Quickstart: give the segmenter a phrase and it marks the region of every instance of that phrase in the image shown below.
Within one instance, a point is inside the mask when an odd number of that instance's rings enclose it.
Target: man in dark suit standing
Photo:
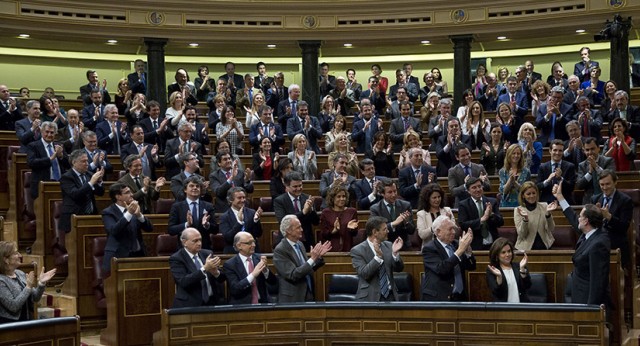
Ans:
[[[572,120],[567,123],[565,127],[570,138],[564,142],[564,147],[563,160],[573,163],[577,170],[579,163],[585,160],[586,156],[583,149],[584,142],[587,137],[582,136],[580,130],[580,126],[576,120]]]
[[[266,104],[272,108],[274,112],[274,116],[279,119],[278,109],[280,102],[286,100],[289,94],[288,87],[284,85],[284,72],[277,72],[274,76],[273,83],[262,87],[266,87]],[[286,121],[285,124],[286,127]]]
[[[315,209],[314,202],[314,197],[307,194],[303,193],[303,177],[299,172],[293,171],[286,174],[284,178],[284,182],[287,192],[273,199],[273,206],[275,215],[278,222],[281,223],[283,219],[286,215],[293,215],[297,216],[302,225],[304,238],[301,240],[304,244],[307,251],[315,241],[315,235],[313,231],[313,225],[319,225],[319,217]]]
[[[361,111],[359,116],[354,119],[352,135],[352,140],[356,142],[355,152],[358,153],[363,154],[372,147],[374,136],[377,132],[383,129],[383,122],[381,118],[373,114],[373,108],[369,99],[362,99],[360,102]]]
[[[251,193],[255,190],[251,180],[252,170],[247,167],[244,171],[238,170],[238,161],[233,161],[229,152],[223,152],[219,151],[216,155],[216,158],[219,165],[218,169],[210,174],[209,179],[212,193],[215,197],[215,207],[217,211],[221,213],[227,210],[229,207],[227,200],[227,192],[233,187],[238,187],[243,188],[247,193]]]
[[[263,232],[260,220],[263,211],[260,207],[256,210],[245,206],[246,200],[246,191],[240,187],[231,187],[227,193],[227,200],[231,207],[220,216],[220,228],[225,240],[225,244],[224,253],[237,253],[236,247],[237,243],[235,239],[239,233],[244,232],[249,234],[252,240],[256,240],[261,237]],[[259,247],[256,242],[255,249],[259,252]]]
[[[144,134],[144,142],[158,145],[160,152],[164,152],[166,140],[173,137],[173,133],[170,129],[169,123],[170,119],[166,118],[160,116],[160,104],[156,101],[153,100],[148,102],[147,106],[149,117],[143,118],[138,124],[143,127]]]
[[[455,207],[457,208],[460,202],[461,201],[466,199],[470,196],[465,186],[468,177],[475,177],[481,180],[483,190],[488,192],[491,188],[491,183],[483,165],[474,163],[471,162],[471,154],[469,149],[466,145],[462,144],[453,149],[456,153],[456,158],[459,163],[448,170],[448,185],[450,193],[455,197]]]
[[[190,82],[188,74],[186,70],[182,68],[176,70],[175,78],[175,82],[167,86],[167,95],[169,99],[174,92],[179,92],[183,94],[183,100],[185,104],[196,105],[198,104],[198,99],[197,101],[196,94],[195,85],[191,82]]]
[[[98,146],[108,154],[117,155],[121,154],[121,148],[128,143],[130,140],[129,136],[126,130],[127,128],[126,124],[118,120],[119,117],[116,105],[112,104],[107,104],[104,109],[106,119],[96,125],[96,133],[98,137]]]
[[[330,64],[324,62],[319,65],[320,69],[320,74],[318,78],[319,82],[320,97],[323,98],[328,95],[330,91],[336,87],[336,77],[329,74]]]
[[[69,164],[67,158],[61,145],[54,143],[55,134],[57,131],[57,125],[53,122],[43,122],[40,127],[42,136],[41,140],[35,141],[28,144],[26,148],[27,158],[27,163],[32,171],[30,181],[30,190],[31,198],[35,200],[38,196],[39,181],[59,181],[65,170],[69,168]]]
[[[325,199],[329,190],[335,186],[340,185],[349,191],[349,193],[347,205],[355,194],[352,187],[356,180],[353,176],[349,175],[346,171],[346,167],[348,163],[348,159],[346,155],[338,152],[334,157],[332,164],[332,170],[322,174],[319,185],[319,191],[323,200],[321,208],[324,209],[327,205],[326,200]]]
[[[353,93],[355,101],[360,99],[360,95],[362,92],[362,86],[361,84],[357,82],[356,76],[356,72],[354,69],[350,68],[346,70],[347,80],[346,84],[346,88],[353,91],[354,95]]]
[[[616,118],[621,118],[627,121],[629,129],[628,128],[629,135],[633,137],[636,141],[640,141],[640,107],[633,106],[629,104],[629,96],[627,92],[623,90],[617,90],[614,97],[615,109],[611,112],[609,112],[608,117],[609,122]]]
[[[382,115],[386,104],[386,98],[385,94],[381,92],[379,85],[379,81],[377,77],[371,76],[368,81],[369,83],[369,88],[361,93],[360,98],[361,103],[365,99],[369,99],[371,104],[375,110],[378,116]]]
[[[414,102],[418,99],[419,93],[419,87],[415,84],[409,83],[407,80],[405,71],[401,69],[396,69],[396,84],[390,86],[387,97],[388,102],[397,100],[398,96],[397,92],[402,88],[406,92],[406,96],[410,102]]]
[[[271,86],[274,82],[274,78],[268,76],[266,68],[266,64],[261,61],[256,64],[256,68],[258,73],[254,81],[255,87],[263,91],[264,94],[267,95],[267,91],[271,88]]]
[[[210,235],[218,233],[218,226],[214,219],[214,208],[212,204],[201,199],[202,180],[198,176],[193,176],[187,179],[184,189],[186,198],[182,201],[177,201],[172,205],[169,216],[168,227],[168,233],[172,235],[180,235],[185,228],[191,227],[196,228],[203,237],[202,242],[202,246],[206,249],[212,249],[212,245]]]
[[[599,62],[590,60],[590,47],[583,47],[580,49],[581,61],[575,64],[574,69],[574,74],[579,78],[580,82],[584,82],[589,81],[590,77],[590,72],[592,68],[599,66]]]
[[[22,111],[14,98],[10,97],[10,91],[6,85],[0,85],[0,130],[14,130],[14,123],[22,119]]]
[[[421,148],[410,148],[408,154],[410,162],[409,166],[401,169],[399,173],[398,183],[399,183],[400,196],[405,200],[410,202],[413,209],[417,209],[420,192],[425,185],[436,181],[436,170],[432,167],[424,163],[423,156],[423,152]]]
[[[396,183],[389,179],[384,179],[378,186],[378,193],[382,195],[383,199],[370,207],[370,212],[372,216],[383,216],[387,221],[387,227],[389,231],[389,241],[394,242],[398,238],[402,238],[404,251],[410,247],[409,235],[413,234],[417,230],[413,221],[411,204],[407,201],[403,200],[397,198],[398,196]]]
[[[324,136],[317,117],[309,115],[308,105],[307,102],[302,100],[298,102],[297,110],[295,114],[290,117],[287,122],[286,131],[290,141],[298,134],[304,134],[307,140],[307,149],[312,150],[317,154],[321,153],[320,149],[317,143],[319,139]]]
[[[599,174],[604,170],[615,170],[615,164],[613,158],[600,155],[600,149],[594,137],[585,138],[583,146],[586,159],[578,164],[578,171],[576,183],[576,188],[584,191],[584,194],[582,204],[587,204],[591,202],[591,196],[600,194],[602,192],[599,185]]]
[[[139,155],[142,162],[142,173],[146,176],[151,178],[151,180],[156,180],[156,168],[162,167],[163,162],[159,157],[159,148],[157,144],[144,143],[144,129],[139,125],[133,125],[130,136],[131,142],[121,147],[120,156],[123,165],[125,160],[129,155]]]
[[[502,94],[498,98],[498,104],[505,103],[510,105],[513,114],[514,114],[522,120],[529,111],[528,96],[521,92],[517,90],[517,78],[512,76],[507,79],[507,92]]]
[[[423,260],[425,269],[425,277],[422,283],[422,301],[462,301],[468,299],[468,293],[465,289],[465,270],[476,270],[476,260],[472,252],[472,244],[474,237],[474,232],[470,229],[462,234],[460,240],[456,240],[457,227],[454,222],[445,215],[440,215],[433,223],[432,227],[435,235],[434,239],[425,245],[422,249]]]
[[[182,154],[189,152],[195,154],[200,167],[204,167],[204,158],[203,160],[204,150],[202,144],[191,139],[193,129],[192,125],[187,122],[180,122],[178,129],[179,137],[167,140],[164,155],[165,177],[169,179],[180,173],[179,159]]]
[[[95,173],[99,168],[103,168],[106,175],[113,173],[113,168],[108,159],[106,152],[97,148],[98,139],[96,133],[90,130],[86,130],[80,134],[82,139],[81,143],[82,146],[78,145],[78,149],[84,147],[84,150],[88,156],[89,160],[89,164],[88,171],[91,173]]]
[[[498,233],[497,228],[503,225],[504,221],[499,209],[496,199],[483,196],[482,182],[479,178],[469,177],[465,185],[470,195],[468,199],[461,201],[458,207],[458,221],[462,229],[469,229],[473,231],[473,237],[472,248],[479,250],[488,250],[494,240],[498,238]]]
[[[94,215],[98,212],[95,195],[102,196],[104,193],[103,180],[104,170],[100,167],[92,175],[88,173],[89,163],[89,158],[85,151],[79,149],[72,152],[69,158],[72,168],[63,174],[60,180],[60,185],[63,204],[60,219],[58,225],[59,229],[67,233],[71,232],[71,215]]]
[[[400,256],[399,251],[403,246],[403,242],[402,238],[398,238],[392,243],[387,240],[389,231],[386,225],[386,219],[378,216],[369,219],[366,224],[365,228],[367,239],[351,249],[350,254],[352,258],[352,264],[359,278],[358,289],[356,293],[356,300],[361,301],[398,301],[398,296],[397,289],[394,278],[393,272],[401,272],[404,268],[404,264]]]
[[[80,87],[79,89],[81,97],[84,103],[84,106],[89,106],[92,102],[91,93],[94,91],[98,91],[102,96],[102,100],[106,103],[111,103],[111,98],[107,89],[107,80],[103,78],[102,83],[99,79],[97,72],[94,70],[87,70],[86,77],[89,83]]]
[[[272,120],[272,108],[266,105],[259,106],[258,112],[260,115],[260,122],[251,126],[249,137],[249,142],[257,153],[260,149],[260,144],[263,138],[268,137],[271,142],[273,153],[279,152],[279,147],[285,143],[285,139],[281,128],[279,124],[275,124]]]
[[[269,270],[266,257],[256,254],[256,241],[250,233],[242,231],[234,235],[233,244],[233,249],[237,254],[225,262],[223,266],[228,283],[229,299],[229,304],[248,304],[269,303],[269,297],[267,288],[267,284],[272,285],[277,285],[277,276]]]
[[[527,60],[524,65],[527,73],[527,85],[529,85],[529,89],[537,80],[542,80],[542,75],[539,73],[534,71],[534,64],[532,60]]]
[[[102,122],[105,118],[105,106],[102,95],[99,91],[95,90],[90,92],[90,97],[92,102],[84,107],[82,111],[82,121],[87,129],[95,131],[98,123]]]
[[[309,252],[309,258],[304,250],[301,240],[303,235],[303,230],[298,216],[289,214],[283,217],[280,223],[280,231],[283,238],[274,249],[273,256],[273,262],[278,274],[279,282],[278,303],[290,303],[310,301],[314,301],[314,293],[313,272],[325,264],[322,256],[331,250],[331,242],[327,241],[324,243],[319,242],[315,246],[311,246]]]
[[[600,111],[595,109],[591,109],[591,105],[587,96],[580,96],[577,100],[573,112],[568,116],[572,121],[575,120],[579,128],[580,133],[582,137],[595,137],[600,144],[602,142],[601,129],[603,122],[603,117]]]
[[[422,134],[422,130],[420,121],[412,116],[411,111],[411,104],[407,101],[401,101],[399,105],[401,114],[399,118],[392,120],[389,129],[389,137],[392,143],[392,148],[394,152],[399,152],[402,150],[404,142],[404,134],[410,129],[414,130],[421,138]]]
[[[146,94],[147,84],[147,74],[145,71],[145,62],[140,59],[136,59],[134,63],[134,67],[135,71],[127,76],[129,88],[132,92],[132,98],[138,93]]]
[[[450,117],[446,122],[446,132],[439,137],[438,138],[435,147],[436,154],[438,159],[437,174],[440,177],[447,177],[449,169],[459,163],[457,158],[455,149],[461,145],[465,145],[467,148],[474,149],[472,137],[462,134],[459,119],[455,117]]]
[[[27,117],[20,120],[15,123],[15,129],[17,137],[20,142],[20,153],[26,153],[26,147],[29,143],[37,141],[41,138],[40,127],[41,122],[40,117],[41,113],[39,100],[31,100],[26,103],[27,113]]]
[[[568,121],[569,121],[568,116],[572,108],[573,107],[562,102],[563,96],[563,89],[557,86],[552,88],[548,99],[546,103],[542,103],[539,108],[536,117],[536,128],[542,129],[538,141],[544,146],[549,146],[554,139],[568,140],[568,135],[565,126]]]
[[[358,208],[361,210],[367,210],[374,204],[380,201],[383,197],[377,193],[377,187],[383,177],[376,175],[374,162],[370,159],[366,158],[360,161],[359,166],[363,178],[354,182],[352,186],[355,192]]]
[[[172,306],[173,308],[207,306],[213,306],[219,301],[223,293],[219,291],[217,283],[222,283],[226,278],[225,274],[220,271],[219,268],[221,261],[218,256],[214,256],[210,249],[203,249],[203,239],[198,230],[194,228],[186,228],[181,234],[180,239],[182,246],[177,252],[170,256],[169,260],[170,268],[176,284],[176,292]]]
[[[417,90],[419,91],[421,89],[420,84],[419,78],[416,77],[412,75],[413,69],[412,63],[408,63],[408,62],[403,64],[403,71],[405,72],[406,78],[407,83],[415,85]]]
[[[58,133],[56,135],[56,141],[61,142],[61,143],[66,154],[70,154],[74,147],[82,141],[81,134],[84,129],[84,124],[80,120],[79,116],[78,111],[74,109],[67,110],[67,118],[68,124],[58,129]]]
[[[233,89],[232,93],[235,94],[235,90],[244,89],[245,85],[244,84],[244,79],[242,75],[234,73],[236,68],[235,63],[231,62],[225,62],[225,69],[226,73],[220,76],[219,75],[219,79],[223,79],[227,82],[228,88]]]
[[[552,187],[557,184],[562,180],[563,184],[563,191],[569,204],[574,204],[571,192],[573,191],[576,183],[576,175],[575,166],[571,163],[563,159],[564,144],[561,140],[557,139],[551,143],[549,150],[551,155],[551,160],[542,164],[539,169],[537,180],[537,185],[539,192],[539,201],[549,203],[553,202],[555,199],[552,192]]]
[[[185,188],[187,179],[194,175],[199,178],[203,183],[201,193],[201,197],[208,201],[212,200],[212,199],[209,193],[209,181],[199,174],[198,173],[200,168],[197,156],[194,153],[188,152],[181,155],[179,160],[181,164],[182,169],[180,173],[173,176],[170,182],[170,189],[176,201],[181,201],[185,199],[184,186]]]
[[[142,213],[150,214],[153,209],[152,203],[160,198],[159,191],[166,182],[164,176],[157,179],[154,186],[152,186],[152,179],[149,177],[143,174],[143,165],[141,156],[136,154],[132,154],[126,157],[123,164],[128,173],[119,179],[118,182],[128,186],[134,198],[138,203]]]
[[[142,236],[141,230],[148,232],[153,231],[153,227],[149,219],[145,217],[140,206],[137,201],[133,199],[133,195],[130,189],[125,184],[119,183],[114,183],[109,189],[109,193],[113,204],[102,211],[102,219],[107,237],[104,253],[103,268],[104,272],[109,273],[111,266],[111,258],[143,257],[146,256],[145,245]]]
[[[612,307],[609,285],[610,254],[611,248],[609,236],[602,228],[604,219],[602,209],[592,204],[586,204],[578,216],[564,198],[561,187],[557,185],[554,188],[554,195],[568,220],[576,231],[581,234],[572,259],[574,266],[571,283],[571,303],[600,305],[605,304],[608,316]]]

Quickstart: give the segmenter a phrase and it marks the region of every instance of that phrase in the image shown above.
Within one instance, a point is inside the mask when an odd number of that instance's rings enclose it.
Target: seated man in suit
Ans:
[[[319,217],[315,209],[314,199],[320,197],[314,197],[307,194],[303,193],[303,177],[300,172],[292,171],[285,175],[284,182],[287,192],[273,199],[273,206],[276,219],[280,224],[286,215],[293,215],[297,216],[303,226],[303,237],[302,241],[307,251],[315,241],[315,235],[313,231],[313,225],[319,225]]]
[[[472,137],[462,134],[459,119],[455,117],[450,117],[446,124],[446,132],[441,136],[437,140],[435,147],[436,154],[438,159],[437,174],[440,177],[447,177],[449,169],[459,163],[456,155],[455,148],[461,145],[465,145],[468,148],[474,149],[474,143]]]
[[[290,303],[310,301],[314,301],[314,295],[313,272],[325,264],[322,256],[331,250],[331,242],[327,240],[324,244],[320,242],[310,248],[308,258],[301,241],[303,234],[303,229],[298,216],[291,214],[284,216],[280,224],[280,231],[283,238],[274,249],[273,256],[273,261],[278,275],[279,281],[278,303]]]
[[[131,154],[125,159],[123,164],[128,173],[119,179],[118,182],[128,186],[133,196],[133,199],[137,201],[140,207],[142,213],[150,214],[152,211],[152,203],[160,198],[160,190],[166,182],[165,177],[160,177],[152,187],[152,179],[144,174],[143,173],[143,165],[141,156],[136,154]]]
[[[536,117],[536,128],[542,129],[538,141],[544,146],[549,146],[554,139],[568,140],[568,135],[565,126],[570,119],[567,119],[572,107],[562,102],[563,96],[563,88],[557,86],[552,88],[550,95],[546,103],[542,103],[539,108]]]
[[[553,186],[563,180],[563,194],[566,196],[568,203],[573,204],[572,192],[576,183],[576,177],[575,166],[571,163],[563,159],[564,147],[563,141],[556,139],[551,144],[549,149],[551,156],[551,160],[542,164],[539,169],[537,177],[537,185],[539,192],[539,201],[549,203],[555,200],[552,191]]]
[[[26,103],[27,117],[16,122],[15,127],[17,137],[20,142],[20,148],[19,152],[24,153],[26,152],[26,147],[29,143],[37,141],[41,138],[40,129],[41,120],[40,119],[41,112],[40,107],[40,102],[37,100],[31,100]]]
[[[499,96],[497,104],[504,103],[509,104],[512,110],[512,114],[514,114],[522,120],[529,111],[528,96],[521,92],[517,90],[518,84],[517,77],[512,76],[507,79],[507,92]]]
[[[196,176],[190,176],[185,183],[184,191],[186,198],[182,201],[177,201],[172,205],[169,216],[168,225],[168,233],[172,235],[180,235],[185,228],[193,227],[197,229],[203,237],[202,242],[202,246],[206,249],[212,250],[212,245],[210,235],[218,233],[218,226],[214,219],[214,208],[212,204],[201,199],[202,180]]]
[[[103,269],[105,273],[110,273],[111,262],[111,258],[143,257],[146,256],[144,243],[141,231],[149,232],[153,231],[153,226],[149,219],[145,217],[140,206],[137,201],[133,199],[133,195],[129,187],[121,183],[115,183],[109,187],[109,194],[113,204],[102,211],[102,219],[107,236],[107,240],[104,251]]]
[[[221,261],[219,257],[213,255],[212,251],[203,247],[203,238],[198,230],[190,227],[185,229],[180,236],[181,248],[169,258],[170,269],[176,285],[176,291],[172,308],[207,306],[213,306],[222,296],[224,292],[219,292],[216,283],[221,283],[225,281],[226,277],[219,269]]]
[[[370,217],[366,224],[365,228],[367,239],[351,249],[350,254],[352,258],[352,264],[359,278],[358,289],[356,293],[356,300],[361,301],[398,301],[398,296],[397,289],[394,278],[393,272],[401,272],[404,268],[404,264],[400,256],[399,252],[403,246],[403,242],[402,238],[398,238],[392,243],[387,240],[389,231],[386,224],[387,220],[381,216]]]
[[[30,192],[31,198],[35,200],[38,196],[39,181],[59,181],[62,175],[69,167],[68,160],[61,145],[54,143],[53,140],[57,131],[57,126],[55,122],[50,122],[46,121],[41,124],[40,129],[42,136],[40,140],[29,143],[26,148],[27,160],[27,165],[31,168],[32,172],[30,178]]]
[[[145,69],[146,65],[144,61],[140,59],[136,59],[134,62],[134,66],[135,72],[128,74],[127,78],[128,82],[129,88],[132,92],[132,97],[136,95],[137,93],[146,94],[147,86],[147,81],[148,77]]]
[[[233,238],[233,251],[237,254],[226,261],[223,266],[225,274],[227,279],[229,295],[229,304],[248,304],[269,303],[267,284],[272,285],[277,285],[277,276],[269,270],[266,256],[261,256],[256,253],[256,240],[250,233],[243,231],[239,231]]]
[[[326,208],[326,202],[324,199],[327,195],[327,193],[333,186],[341,185],[347,189],[350,195],[355,195],[352,186],[356,179],[345,171],[348,163],[348,159],[346,155],[338,152],[334,157],[332,164],[333,166],[333,170],[323,173],[320,180],[319,187],[319,191],[323,199],[322,207],[322,209]]]
[[[196,97],[196,93],[195,86],[189,79],[188,74],[186,70],[182,68],[177,68],[175,75],[175,82],[167,86],[167,96],[170,96],[172,93],[177,91],[183,94],[184,104],[198,105],[198,101]]]
[[[105,113],[104,111],[105,105],[103,102],[102,94],[98,90],[93,90],[90,94],[91,99],[92,103],[84,107],[82,111],[82,121],[87,129],[95,131],[97,124],[103,121]]]
[[[381,118],[373,114],[373,109],[370,100],[366,99],[360,101],[360,110],[361,108],[360,116],[354,119],[353,129],[351,138],[356,143],[355,152],[358,153],[363,154],[372,147],[374,136],[377,132],[383,129],[383,122]]]
[[[162,167],[163,162],[159,157],[159,148],[157,144],[144,143],[144,129],[139,125],[134,125],[131,130],[131,142],[121,147],[120,156],[123,163],[128,156],[133,154],[140,155],[142,162],[142,171],[144,175],[151,178],[151,180],[156,180],[156,173],[155,171],[157,167]]]
[[[434,221],[432,227],[435,237],[422,248],[422,252],[425,271],[425,277],[422,283],[422,301],[463,301],[468,299],[468,293],[465,289],[465,271],[476,269],[476,260],[473,254],[471,245],[474,238],[474,233],[471,229],[461,234],[460,241],[456,240],[457,226],[447,215],[440,215]]]
[[[23,119],[22,110],[15,98],[10,96],[10,91],[6,85],[0,85],[0,130],[15,130],[14,123],[22,119]]]
[[[251,126],[249,137],[249,142],[252,146],[255,152],[259,151],[261,142],[264,137],[268,137],[271,142],[273,152],[278,152],[281,145],[285,143],[285,139],[281,128],[279,124],[275,124],[272,119],[272,108],[266,105],[259,106],[258,112],[260,115],[260,122]]]
[[[220,229],[224,237],[225,241],[224,253],[237,253],[235,238],[240,232],[248,233],[252,239],[257,239],[262,236],[263,230],[260,222],[260,218],[263,212],[260,207],[256,210],[245,206],[246,200],[246,191],[241,187],[231,187],[227,193],[227,200],[231,207],[220,216]],[[256,243],[255,247],[259,252],[259,248]]]
[[[404,135],[409,128],[410,128],[417,132],[421,137],[422,131],[420,121],[412,116],[411,110],[412,106],[406,101],[401,101],[399,106],[402,117],[392,120],[389,129],[389,136],[392,143],[392,148],[394,152],[399,152],[402,150],[404,143]]]
[[[600,194],[602,192],[599,185],[599,174],[604,170],[615,170],[615,164],[613,158],[604,156],[600,154],[600,149],[594,137],[589,137],[584,139],[583,146],[586,159],[578,164],[578,171],[576,183],[576,188],[584,191],[582,204],[587,204],[591,202],[591,196]]]
[[[69,157],[72,168],[63,174],[60,180],[60,185],[63,203],[58,228],[68,234],[71,230],[71,215],[94,215],[98,212],[95,195],[102,196],[104,193],[103,180],[104,170],[99,167],[95,173],[90,174],[88,170],[89,166],[89,159],[87,153],[83,150],[74,150]]]
[[[322,153],[317,143],[318,139],[323,138],[324,135],[322,131],[317,117],[309,115],[308,105],[306,101],[299,101],[296,114],[292,116],[287,122],[286,131],[289,138],[291,140],[298,134],[304,134],[307,139],[308,146],[307,150],[312,150],[318,154]]]
[[[81,135],[82,141],[82,145],[84,146],[84,150],[87,154],[89,158],[89,163],[88,172],[95,173],[99,168],[103,168],[106,174],[110,174],[113,172],[113,168],[108,159],[105,151],[98,149],[97,146],[98,141],[97,136],[94,132],[89,130],[85,130]]]
[[[96,125],[96,133],[98,137],[98,146],[108,154],[119,155],[123,146],[124,146],[131,141],[127,132],[127,124],[120,121],[117,108],[115,104],[109,104],[104,107],[105,116],[105,120]]]
[[[94,70],[86,70],[86,77],[89,83],[78,88],[85,107],[92,103],[91,94],[94,91],[98,91],[102,96],[104,103],[111,103],[111,98],[107,89],[107,79],[99,80],[98,73]]]
[[[208,201],[212,200],[212,199],[209,193],[209,181],[205,180],[202,176],[198,174],[199,170],[199,162],[196,155],[190,152],[188,152],[181,155],[180,160],[180,165],[182,169],[180,173],[172,177],[170,183],[170,189],[176,201],[181,201],[185,199],[184,187],[185,187],[187,179],[193,176],[197,176],[202,180],[203,184],[200,197]]]
[[[436,170],[432,167],[424,163],[422,149],[413,147],[409,149],[408,154],[410,162],[410,165],[400,170],[398,179],[400,194],[403,199],[410,202],[413,209],[418,208],[418,201],[420,193],[423,187],[430,183],[436,182]]]
[[[72,151],[77,143],[81,142],[81,134],[84,130],[84,124],[80,120],[79,116],[78,111],[74,109],[70,109],[67,113],[67,119],[68,123],[67,126],[62,127],[58,129],[58,133],[56,135],[56,141],[61,142],[64,150],[67,155]]]
[[[475,177],[481,180],[483,190],[487,192],[491,190],[491,183],[487,173],[483,165],[474,163],[471,162],[471,154],[469,149],[466,145],[462,144],[454,148],[456,155],[456,159],[459,163],[448,170],[448,185],[450,193],[455,197],[455,207],[457,208],[460,202],[461,201],[467,199],[470,195],[466,188],[465,184],[470,177]]]
[[[210,174],[209,178],[212,194],[215,198],[215,207],[217,211],[221,213],[225,211],[229,208],[229,204],[227,202],[227,193],[231,187],[242,187],[247,193],[251,193],[255,190],[251,180],[252,174],[252,170],[248,167],[243,171],[239,170],[237,161],[232,159],[229,152],[217,152],[216,158],[219,165],[218,169]]]
[[[472,248],[479,250],[488,250],[495,239],[499,238],[497,229],[504,224],[504,220],[500,212],[498,204],[495,198],[485,197],[481,181],[479,178],[469,177],[465,185],[470,194],[470,198],[461,201],[458,207],[458,221],[462,229],[468,229],[473,231],[472,241]]]
[[[370,212],[372,216],[383,216],[387,221],[387,227],[389,231],[389,241],[394,242],[398,238],[402,238],[403,242],[403,250],[409,249],[410,243],[408,237],[416,231],[416,227],[413,221],[411,204],[407,201],[398,199],[397,187],[395,182],[389,179],[383,179],[378,186],[378,193],[384,198],[370,207]]]
[[[204,161],[203,157],[204,153],[204,148],[202,144],[191,139],[191,137],[193,130],[193,126],[185,121],[181,121],[178,126],[178,132],[179,136],[177,138],[173,138],[167,141],[164,154],[165,177],[170,179],[172,177],[180,173],[179,159],[182,154],[189,152],[195,154],[200,167],[204,167]]]
[[[376,175],[374,162],[370,159],[366,158],[359,162],[359,166],[363,179],[356,181],[352,184],[353,189],[355,192],[358,209],[363,210],[367,210],[374,204],[378,202],[382,199],[382,196],[378,194],[377,186],[380,184],[380,180],[384,178]]]

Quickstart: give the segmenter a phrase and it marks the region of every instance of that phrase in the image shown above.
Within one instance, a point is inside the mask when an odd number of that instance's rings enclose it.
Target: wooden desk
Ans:
[[[70,346],[80,346],[80,327],[79,316],[73,317],[61,317],[23,322],[8,323],[0,325],[0,346],[31,345],[47,345]]]

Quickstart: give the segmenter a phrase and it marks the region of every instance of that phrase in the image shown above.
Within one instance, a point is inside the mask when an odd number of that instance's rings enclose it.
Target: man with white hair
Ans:
[[[275,115],[276,120],[280,123],[281,128],[286,129],[287,121],[294,116],[297,115],[297,111],[299,99],[301,94],[301,89],[299,85],[295,84],[291,84],[288,88],[288,98],[285,99],[279,102],[277,107],[277,111]]]
[[[96,132],[98,139],[98,146],[108,154],[119,155],[123,146],[130,142],[130,138],[128,133],[126,124],[118,120],[119,115],[116,104],[109,104],[104,107],[105,120],[96,124]]]
[[[311,246],[309,256],[303,251],[304,246],[300,240],[303,235],[303,231],[300,221],[296,215],[289,214],[284,217],[280,224],[280,231],[284,238],[280,242],[273,251],[273,261],[278,273],[279,282],[278,303],[288,303],[310,301],[314,301],[314,295],[313,272],[325,264],[322,256],[331,250],[331,242],[327,241],[324,243],[318,242],[315,246]]]
[[[329,96],[332,96],[334,99],[335,106],[340,108],[340,114],[344,116],[352,114],[351,110],[355,105],[356,96],[354,90],[347,88],[347,84],[346,79],[342,76],[337,76],[335,84],[335,88],[329,92]],[[325,129],[323,126],[323,132]],[[324,132],[328,132],[329,130]]]
[[[179,160],[181,155],[190,152],[195,154],[199,164],[199,167],[204,167],[204,162],[203,158],[204,152],[204,148],[202,144],[192,139],[192,134],[194,130],[193,126],[189,123],[185,121],[181,121],[178,126],[178,137],[170,139],[166,143],[164,157],[164,163],[166,171],[165,176],[168,180],[180,173],[180,169]]]

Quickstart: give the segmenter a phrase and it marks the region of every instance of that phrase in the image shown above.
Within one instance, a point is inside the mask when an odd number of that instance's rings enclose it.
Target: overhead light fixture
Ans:
[[[577,28],[576,33],[584,33],[587,31],[584,29],[578,29]]]
[[[114,45],[118,43],[118,41],[114,39],[109,39],[111,40],[107,40],[107,44]]]
[[[505,40],[508,38],[505,36],[498,36],[497,39],[500,40]]]
[[[268,43],[267,48],[272,49],[276,48],[277,47],[276,44],[269,44]]]
[[[422,39],[421,44],[426,45],[430,44],[431,43],[430,40],[423,40]]]
[[[22,39],[25,39],[30,38],[30,35],[28,34],[19,34],[18,37]]]
[[[193,48],[195,48],[199,47],[199,43],[189,43],[189,46]]]
[[[349,43],[345,43],[342,45],[346,48],[350,48],[354,45],[350,43]]]

